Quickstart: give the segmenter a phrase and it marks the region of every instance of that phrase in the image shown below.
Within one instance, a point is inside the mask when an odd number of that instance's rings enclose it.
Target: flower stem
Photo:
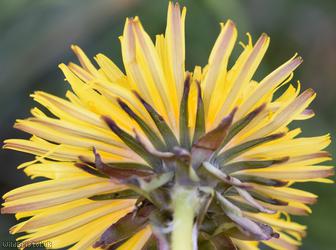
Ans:
[[[183,187],[177,187],[174,191],[174,198],[173,202],[174,214],[173,222],[172,243],[171,241],[172,246],[172,250],[193,250],[193,241],[196,239],[193,239],[193,228],[195,213],[198,208],[198,200],[196,192],[194,190],[190,190]]]

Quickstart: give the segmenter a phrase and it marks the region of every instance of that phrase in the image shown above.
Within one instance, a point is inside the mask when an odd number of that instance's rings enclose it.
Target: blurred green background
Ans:
[[[139,15],[146,30],[152,35],[164,32],[166,19],[167,0],[71,0],[0,0],[0,135],[1,141],[8,138],[28,136],[11,128],[16,118],[26,118],[34,104],[28,95],[35,90],[42,90],[63,96],[67,87],[56,65],[75,59],[69,48],[71,44],[79,44],[91,57],[101,51],[113,59],[122,68],[120,49],[118,37],[122,31],[125,17]],[[235,21],[239,29],[240,40],[246,42],[245,32],[249,31],[255,41],[261,33],[265,32],[271,36],[271,46],[257,74],[257,80],[297,52],[304,58],[304,64],[296,71],[295,80],[300,79],[304,89],[311,87],[317,91],[318,95],[313,107],[317,115],[309,122],[293,124],[305,128],[304,135],[320,135],[329,132],[335,138],[336,112],[336,1],[290,0],[188,0],[179,2],[188,7],[186,24],[187,68],[192,70],[195,64],[205,65],[212,45],[219,31],[218,23],[229,18]],[[318,194],[320,198],[319,203],[313,206],[313,215],[297,219],[308,226],[308,234],[301,249],[322,250],[336,249],[336,192],[333,185],[318,184],[300,185]],[[16,166],[24,161],[31,160],[31,156],[9,151],[0,151],[1,168],[0,181],[0,194],[30,181]],[[13,216],[0,216],[0,241],[15,239],[7,233],[8,228],[15,223]],[[336,144],[329,146],[329,151],[333,154]],[[238,45],[235,52],[241,51]]]

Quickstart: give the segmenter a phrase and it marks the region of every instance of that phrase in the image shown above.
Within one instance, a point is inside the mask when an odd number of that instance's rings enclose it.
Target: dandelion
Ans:
[[[291,129],[287,126],[293,121],[310,119],[315,114],[308,107],[315,97],[314,90],[308,89],[300,94],[300,84],[291,84],[293,72],[302,62],[302,58],[295,55],[260,81],[252,79],[269,45],[270,38],[264,33],[254,44],[250,35],[239,57],[232,67],[228,67],[229,58],[237,39],[237,29],[231,20],[221,24],[221,30],[205,67],[196,66],[192,72],[185,71],[185,7],[181,11],[179,5],[170,3],[168,8],[167,27],[164,35],[157,35],[154,44],[137,17],[127,19],[122,36],[120,37],[125,73],[104,55],[99,54],[94,58],[98,66],[93,64],[78,46],[71,46],[81,65],[72,63],[59,65],[71,87],[64,99],[39,91],[31,96],[45,108],[32,108],[32,118],[16,121],[15,127],[32,135],[29,140],[19,139],[7,139],[3,147],[35,155],[35,159],[19,166],[30,178],[43,177],[47,179],[12,190],[4,195],[3,213],[16,214],[17,219],[27,218],[10,229],[10,234],[23,233],[18,238],[22,246],[43,243],[49,248],[90,249],[138,249],[149,248],[181,250],[202,249],[257,249],[263,244],[275,249],[296,249],[305,235],[306,227],[290,220],[290,215],[305,215],[311,213],[310,205],[316,201],[317,195],[292,187],[297,182],[332,182],[327,177],[333,174],[332,167],[323,165],[331,156],[324,150],[330,143],[329,135],[313,137],[299,137],[301,128]]]

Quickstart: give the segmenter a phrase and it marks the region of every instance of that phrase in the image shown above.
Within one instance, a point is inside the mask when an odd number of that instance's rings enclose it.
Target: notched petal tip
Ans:
[[[2,206],[5,206],[5,207],[3,207],[0,209],[0,213],[3,214],[14,214],[18,212],[17,210],[16,212],[15,206],[11,207],[7,207],[5,205],[7,204],[5,203],[3,203]]]
[[[305,109],[302,113],[303,115],[310,116],[314,116],[315,114],[314,110],[310,109]]]
[[[269,42],[270,38],[266,33],[262,33],[260,37],[257,42],[258,45],[259,41],[261,45],[262,43],[262,45],[266,43],[267,42]]]
[[[321,171],[320,177],[327,178],[325,177],[330,177],[335,175],[335,171],[334,167],[330,167],[329,169],[325,169],[324,171]]]
[[[228,19],[226,23],[230,28],[235,29],[236,27],[236,25],[234,21],[230,19]]]
[[[64,63],[60,63],[59,65],[58,63],[58,69],[59,67],[62,71],[63,70],[67,69],[67,65]]]
[[[306,90],[300,95],[307,97],[308,98],[313,96],[317,94],[316,93],[312,88],[310,88]]]
[[[236,29],[236,25],[234,21],[230,19],[229,19],[225,22],[220,22],[220,26],[222,31],[226,26],[230,31],[230,33],[234,31],[236,31],[237,27]]]
[[[168,16],[172,16],[172,18],[180,18],[181,14],[181,8],[179,3],[178,2],[174,2],[176,3],[170,1],[168,5]],[[184,6],[183,9],[184,13],[186,10],[186,9]]]
[[[303,58],[296,53],[295,54],[292,59],[292,63],[299,64],[301,64],[303,62]]]
[[[79,46],[75,44],[71,44],[70,46],[71,50],[75,53],[76,53],[80,52],[77,50],[80,50],[80,47]]]
[[[0,210],[1,215],[2,214],[6,214],[6,207],[2,207]],[[3,205],[3,204],[2,203],[2,205]]]
[[[125,26],[129,26],[133,25],[134,21],[135,23],[135,18],[137,17],[129,17],[127,18],[126,19]]]

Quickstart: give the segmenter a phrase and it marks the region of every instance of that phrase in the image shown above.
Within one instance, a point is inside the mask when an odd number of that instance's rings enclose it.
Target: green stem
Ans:
[[[195,214],[198,209],[198,200],[197,193],[193,190],[187,189],[181,186],[175,188],[174,192],[173,207],[174,211],[173,226],[174,224],[172,235],[172,250],[193,250],[193,227]]]

